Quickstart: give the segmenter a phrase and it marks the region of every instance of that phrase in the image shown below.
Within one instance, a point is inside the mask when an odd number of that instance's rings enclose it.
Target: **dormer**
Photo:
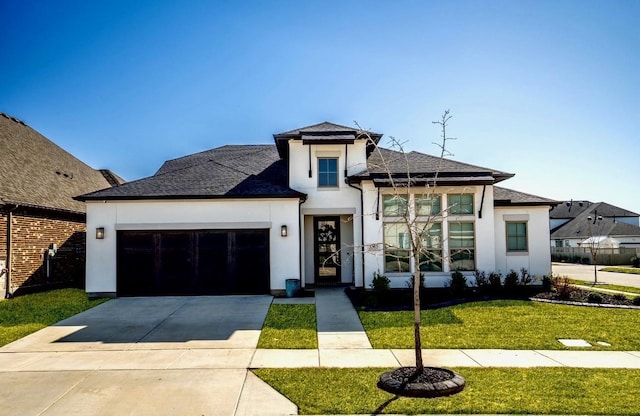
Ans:
[[[373,150],[373,142],[377,143],[383,135],[327,122],[305,127],[273,135],[280,158],[287,161],[289,169],[289,185],[295,189],[338,189],[344,185],[345,178],[356,173],[366,170],[366,162],[368,154]]]

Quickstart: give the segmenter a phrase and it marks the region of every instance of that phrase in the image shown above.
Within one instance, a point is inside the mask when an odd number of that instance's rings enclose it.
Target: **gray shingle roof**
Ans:
[[[374,179],[381,183],[388,182],[389,172],[395,178],[406,178],[408,174],[414,181],[424,180],[429,181],[438,172],[437,182],[452,184],[458,183],[471,184],[492,184],[510,178],[513,174],[446,159],[414,151],[406,153],[379,147],[378,150],[374,150],[368,158],[366,170],[352,176],[351,180],[355,182],[365,179]]]
[[[325,121],[314,125],[304,127],[273,135],[280,156],[284,159],[288,159],[288,140],[302,140],[308,142],[341,143],[351,143],[357,138],[369,138],[377,144],[383,134],[372,132],[365,132],[357,128],[349,127]],[[368,136],[362,136],[364,132]],[[368,150],[372,150],[369,146]]]
[[[494,186],[494,206],[530,206],[541,205],[554,206],[561,202],[550,199],[513,190],[501,187]]]
[[[640,227],[633,225],[617,221],[612,217],[603,216],[603,219],[595,224],[587,219],[589,216],[596,218],[595,210],[600,217],[602,207],[598,206],[602,203],[597,203],[591,205],[588,209],[584,210],[573,219],[554,230],[552,230],[551,239],[562,239],[589,238],[591,234],[599,236],[619,237],[630,236],[640,236]]]
[[[13,203],[50,209],[78,212],[85,212],[85,205],[73,199],[74,196],[110,187],[110,184],[100,171],[93,169],[22,122],[4,113],[0,113],[0,182],[0,203]]]
[[[576,218],[578,215],[587,210],[591,211],[595,209],[598,209],[598,214],[606,217],[638,217],[640,214],[635,213],[625,209],[603,202],[595,203],[588,201],[575,201],[564,201],[550,212],[550,218],[555,219],[561,219]]]
[[[166,199],[189,198],[200,199],[254,197],[279,197],[304,198],[304,194],[288,188],[287,163],[279,158],[274,145],[229,145],[165,162],[154,176],[127,183],[117,187],[81,196],[79,200],[138,199]]]

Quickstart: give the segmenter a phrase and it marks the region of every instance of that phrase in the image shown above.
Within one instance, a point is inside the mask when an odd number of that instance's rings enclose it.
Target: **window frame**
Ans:
[[[317,184],[318,188],[339,188],[339,157],[317,157],[317,165],[318,177]],[[335,161],[335,171],[329,170],[327,165],[327,169],[321,169],[321,161]],[[335,178],[335,184],[331,183],[323,184],[323,177],[328,180],[329,179]],[[331,177],[328,175],[332,175]]]
[[[506,221],[505,223],[506,251],[509,253],[528,253],[528,221]],[[524,235],[511,235],[509,229],[511,225],[524,225]],[[520,239],[524,239],[524,248],[510,248],[510,242],[512,238],[518,239],[515,241],[519,241]],[[519,246],[518,242],[515,246]],[[517,232],[517,226],[516,229]]]
[[[406,195],[384,194],[382,196],[382,211],[383,217],[388,217],[395,218],[402,217],[408,214],[409,200]],[[387,206],[387,200],[394,199],[404,202],[399,204],[391,205]]]
[[[443,227],[442,222],[431,222],[422,234],[423,246],[422,252],[420,253],[419,266],[421,272],[444,272],[443,249],[443,241],[442,237]],[[432,235],[431,231],[434,227],[434,224],[438,226],[439,231],[436,235]],[[425,237],[435,237],[439,240],[434,245],[431,240],[425,240]],[[421,231],[426,223],[417,222],[416,225]],[[428,263],[424,263],[427,259],[431,260]]]
[[[448,214],[451,215],[460,215],[458,216],[474,215],[475,209],[475,194],[463,193],[459,194],[448,194],[447,197]],[[463,203],[462,198],[465,197],[470,197],[470,203]],[[462,209],[467,206],[470,206],[470,210],[464,210]],[[451,203],[455,199],[459,200],[455,203]]]
[[[476,242],[476,237],[475,222],[469,221],[448,222],[448,240],[449,262],[451,271],[457,270],[466,271],[473,271],[476,267],[476,260],[475,256],[476,248],[475,244]],[[464,230],[460,229],[460,237],[454,237],[451,232],[458,226],[462,226],[464,225],[471,225],[472,235],[472,244],[471,246],[464,244],[464,240],[462,234]],[[472,261],[472,266],[466,268],[454,267],[454,261]],[[460,241],[460,246],[453,244],[453,243],[458,240]]]
[[[410,261],[411,252],[410,247],[410,243],[408,240],[405,245],[401,231],[404,231],[406,238],[411,238],[407,225],[401,222],[384,222],[383,227],[384,251],[383,255],[384,267],[384,273],[403,273],[410,272],[411,268]],[[397,228],[393,235],[397,242],[390,243],[389,236],[392,234],[387,230],[392,227]],[[391,256],[392,261],[387,261],[387,256]],[[397,265],[397,267],[389,267],[389,265]],[[406,262],[400,261],[406,259]]]
[[[436,216],[441,215],[442,211],[442,194],[415,194],[414,197],[415,211],[417,217],[423,217]],[[427,209],[431,212],[426,213],[422,213],[422,209]],[[426,204],[420,202],[425,200],[428,201]],[[438,209],[434,212],[434,206]]]

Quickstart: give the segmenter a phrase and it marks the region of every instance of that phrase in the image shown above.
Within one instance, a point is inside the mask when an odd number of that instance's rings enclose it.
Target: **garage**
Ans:
[[[270,285],[269,262],[269,229],[246,230],[197,230],[133,231],[129,230],[117,231],[117,296],[190,295],[249,294],[260,294],[269,293]]]

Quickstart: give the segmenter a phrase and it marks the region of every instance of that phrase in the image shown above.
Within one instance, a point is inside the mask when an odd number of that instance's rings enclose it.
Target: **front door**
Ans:
[[[330,217],[316,217],[314,218],[315,274],[315,283],[318,285],[340,283],[341,279],[340,252],[339,253],[340,241],[340,217],[336,216]]]

